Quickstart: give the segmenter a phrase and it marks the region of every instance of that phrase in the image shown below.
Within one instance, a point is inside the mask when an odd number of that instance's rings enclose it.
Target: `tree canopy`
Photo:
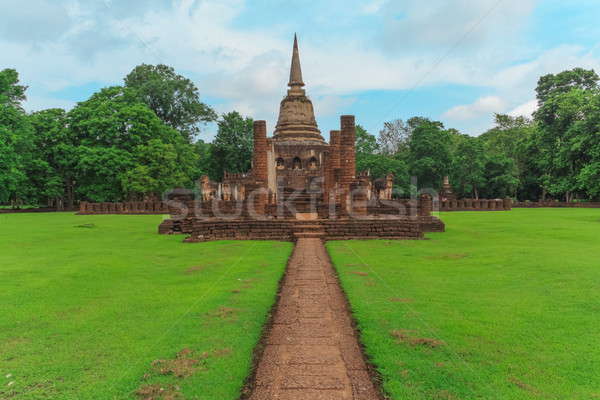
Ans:
[[[224,172],[246,172],[250,168],[253,150],[253,120],[233,111],[222,114],[218,121],[218,131],[212,142],[193,140],[204,123],[218,119],[214,110],[199,100],[199,92],[191,80],[175,73],[173,68],[163,65],[153,66],[142,64],[126,76],[124,85],[103,88],[68,111],[56,108],[27,113],[21,105],[26,99],[27,86],[21,84],[16,69],[0,70],[0,203],[17,205],[26,203],[56,205],[58,210],[82,200],[99,201],[139,200],[149,193],[161,194],[166,189],[179,186],[191,187],[202,174],[208,174],[213,180],[220,181]],[[496,114],[494,127],[474,138],[426,117],[413,117],[406,120],[396,119],[385,123],[377,137],[358,124],[356,128],[356,167],[359,171],[369,169],[374,180],[391,171],[395,176],[395,185],[406,196],[422,188],[439,189],[446,174],[458,196],[495,198],[509,196],[519,200],[535,200],[548,197],[564,200],[600,199],[600,78],[593,70],[574,69],[540,77],[536,90],[538,108],[532,119]],[[410,177],[417,177],[416,186],[411,186]]]
[[[452,158],[451,148],[452,142],[452,135],[446,130],[441,122],[433,121],[422,121],[413,131],[408,146],[408,154],[406,158],[408,163],[410,174],[417,179],[418,188],[428,188],[437,189],[441,187],[444,177],[449,174]]]
[[[241,173],[246,172],[250,168],[253,155],[253,119],[248,117],[244,118],[238,112],[234,111],[222,115],[222,117],[218,122],[218,132],[215,137],[210,148],[209,171],[210,178],[216,181],[220,181],[223,177],[224,171],[236,173]]]
[[[201,124],[217,120],[217,115],[211,107],[200,101],[198,89],[191,80],[175,73],[174,68],[161,64],[155,66],[143,64],[134,68],[124,79],[126,87],[132,89],[139,99],[143,102],[168,126],[180,132],[182,136],[191,141],[193,137],[199,133]]]
[[[0,202],[14,202],[19,199],[29,200],[30,193],[25,168],[31,165],[35,153],[32,141],[32,127],[26,115],[21,106],[21,102],[26,100],[25,91],[27,87],[19,84],[18,73],[13,69],[3,69],[0,73]]]

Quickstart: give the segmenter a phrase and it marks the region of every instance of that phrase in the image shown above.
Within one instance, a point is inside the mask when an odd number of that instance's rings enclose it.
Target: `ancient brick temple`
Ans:
[[[183,233],[191,235],[186,241],[200,241],[224,238],[273,239],[289,240],[295,237],[308,237],[313,236],[333,239],[357,237],[421,238],[424,231],[444,231],[444,224],[431,214],[431,198],[427,195],[411,200],[392,200],[390,189],[377,190],[375,196],[369,171],[357,173],[355,169],[355,116],[341,116],[340,129],[330,131],[330,144],[325,141],[317,125],[312,102],[306,95],[301,69],[297,40],[295,36],[287,94],[281,102],[278,121],[272,137],[267,137],[266,121],[254,121],[254,154],[251,171],[241,174],[225,173],[221,184],[205,181],[202,186],[202,198],[182,203],[182,207],[174,207],[171,218],[160,224],[159,233]]]

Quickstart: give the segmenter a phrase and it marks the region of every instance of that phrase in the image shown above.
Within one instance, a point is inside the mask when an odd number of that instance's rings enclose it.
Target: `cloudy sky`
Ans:
[[[476,136],[493,126],[493,113],[530,115],[535,108],[535,87],[539,76],[577,67],[600,69],[600,3],[596,0],[382,0],[368,1],[346,0],[284,0],[262,1],[225,0],[0,0],[0,69],[16,68],[22,84],[29,85],[25,107],[28,111],[56,107],[69,109],[102,87],[123,84],[123,77],[139,64],[167,64],[196,83],[203,100],[222,113],[235,110],[254,119],[265,119],[271,133],[277,118],[279,102],[286,93],[294,31],[298,36],[305,89],[313,102],[318,125],[325,136],[339,125],[339,115],[352,114],[370,133],[377,134],[385,121],[419,115],[442,121],[446,126]],[[210,125],[200,138],[210,141],[217,128]]]

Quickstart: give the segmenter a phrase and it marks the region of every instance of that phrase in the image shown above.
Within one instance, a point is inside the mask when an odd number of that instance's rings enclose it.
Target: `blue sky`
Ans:
[[[351,114],[371,133],[377,134],[385,121],[419,115],[429,117],[475,137],[493,126],[493,114],[530,115],[535,109],[535,85],[541,75],[578,67],[600,70],[600,1],[477,0],[343,1],[145,0],[0,0],[0,68],[17,68],[22,83],[29,86],[25,108],[29,111],[55,107],[70,108],[104,86],[118,85],[136,65],[165,63],[197,84],[203,100],[222,113],[235,110],[253,118],[266,120],[269,133],[274,130],[280,101],[286,92],[294,31],[298,36],[305,88],[314,105],[318,125],[326,138],[330,130],[338,128],[340,115]],[[211,124],[199,138],[210,141],[217,128]]]

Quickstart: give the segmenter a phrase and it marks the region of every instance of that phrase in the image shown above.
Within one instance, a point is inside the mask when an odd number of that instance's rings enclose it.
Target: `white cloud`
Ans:
[[[504,111],[507,103],[506,101],[497,96],[487,96],[477,99],[473,104],[458,105],[453,107],[442,114],[442,117],[454,120],[464,121],[480,117],[484,115],[491,115],[494,113],[500,113]]]
[[[480,48],[482,44],[496,40],[505,41],[521,31],[525,26],[525,22],[534,10],[535,0],[506,0],[499,2],[495,0],[481,0],[476,2],[465,0],[449,0],[441,2],[437,0],[422,0],[413,2],[389,1],[382,9],[382,16],[384,23],[384,30],[382,34],[382,40],[388,50],[403,51],[408,48],[421,50],[425,48],[446,49],[460,43],[458,50],[475,47]]]
[[[352,105],[357,99],[356,97],[346,98],[341,96],[333,95],[326,95],[314,100],[312,100],[315,110],[318,110],[318,116],[328,116],[335,115],[339,114],[339,111],[345,107]]]
[[[530,118],[532,117],[533,112],[537,110],[538,105],[536,100],[531,100],[527,102],[519,105],[506,113],[513,117],[524,116]]]
[[[592,48],[561,44],[532,46],[523,35],[535,6],[534,0],[504,0],[481,20],[497,1],[485,0],[475,2],[464,0],[405,2],[378,0],[367,5],[357,0],[340,12],[343,2],[306,2],[290,4],[282,0],[270,6],[288,19],[279,19],[274,15],[270,24],[255,23],[251,12],[256,6],[241,0],[180,0],[173,2],[150,0],[108,1],[122,21],[100,2],[81,0],[59,0],[51,3],[33,0],[41,12],[33,12],[22,24],[30,30],[15,39],[4,34],[0,38],[1,68],[14,67],[19,71],[22,84],[30,85],[28,109],[43,105],[50,107],[54,96],[57,105],[68,106],[64,92],[93,83],[100,85],[122,84],[123,77],[139,64],[164,62],[197,84],[201,94],[215,100],[216,108],[222,112],[237,110],[256,119],[265,119],[274,130],[279,103],[287,88],[293,29],[298,29],[301,61],[307,93],[313,100],[317,118],[343,112],[350,107],[357,108],[354,99],[369,91],[398,91],[424,87],[451,86],[484,89],[489,95],[469,104],[447,107],[443,116],[457,123],[482,118],[491,119],[494,112],[506,112],[507,107],[524,107],[531,98],[539,76],[579,66],[600,70],[599,46]],[[13,15],[26,15],[30,7],[24,2],[10,0]],[[441,57],[479,20],[480,24],[447,56]],[[43,42],[34,22],[48,30],[51,40]],[[0,6],[0,30],[10,22]],[[304,15],[290,15],[289,8],[305,10]],[[434,117],[425,104],[420,114]]]

